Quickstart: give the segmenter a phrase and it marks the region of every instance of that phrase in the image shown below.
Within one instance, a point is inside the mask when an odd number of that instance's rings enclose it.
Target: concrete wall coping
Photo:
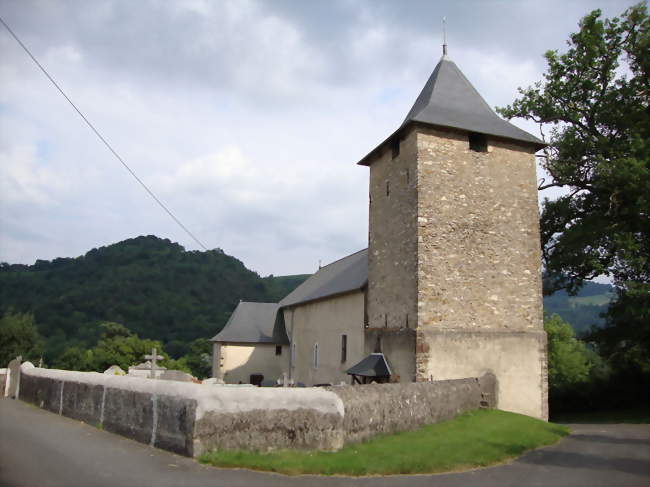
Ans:
[[[292,388],[222,387],[218,385],[204,385],[185,382],[167,381],[137,377],[108,375],[96,372],[83,372],[37,368],[29,362],[21,364],[21,373],[28,375],[67,382],[74,382],[159,395],[174,396],[197,400],[196,418],[200,420],[207,412],[230,413],[238,413],[263,409],[268,410],[288,410],[311,409],[326,414],[334,414],[344,417],[344,403],[335,393],[319,388]]]

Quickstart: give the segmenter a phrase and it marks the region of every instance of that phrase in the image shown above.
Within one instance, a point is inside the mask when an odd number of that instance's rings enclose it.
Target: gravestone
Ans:
[[[130,366],[128,370],[128,375],[133,376],[147,378],[151,378],[152,371],[155,379],[159,378],[166,369],[167,368],[157,365],[154,370],[150,361],[145,362],[134,366]]]
[[[2,368],[1,370],[0,368],[0,391],[4,394],[5,387],[7,374],[8,372],[6,368]]]
[[[18,356],[17,358],[13,360],[8,364],[7,371],[7,375],[5,389],[4,393],[5,397],[9,397],[17,400],[19,394],[20,378],[20,367],[22,360],[22,356]]]
[[[224,383],[226,382],[219,378],[207,378],[202,381],[202,384],[207,385],[221,385],[226,384]]]
[[[112,365],[102,373],[109,375],[119,375],[121,376],[126,375],[126,372],[117,365]]]
[[[193,378],[191,374],[178,370],[165,370],[159,377],[160,380],[168,380],[184,382],[192,382]]]
[[[162,360],[165,358],[162,356],[157,354],[157,350],[154,346],[154,348],[152,348],[151,354],[146,355],[144,356],[145,360],[151,360],[150,378],[156,378],[157,362],[158,360]]]

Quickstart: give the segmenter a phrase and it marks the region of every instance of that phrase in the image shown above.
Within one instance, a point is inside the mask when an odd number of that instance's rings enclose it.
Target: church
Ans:
[[[223,330],[213,338],[213,375],[229,383],[267,383],[285,377],[293,383],[308,386],[345,383],[406,382],[478,377],[489,371],[497,376],[497,408],[547,419],[547,348],[543,322],[540,245],[535,153],[546,145],[541,140],[505,121],[495,113],[449,57],[445,46],[440,60],[401,125],[357,163],[369,169],[369,247],[324,266],[278,303],[240,303]]]

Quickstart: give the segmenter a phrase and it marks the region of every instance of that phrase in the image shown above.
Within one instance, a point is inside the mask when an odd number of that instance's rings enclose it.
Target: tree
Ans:
[[[549,385],[551,389],[560,391],[588,381],[593,365],[592,356],[583,342],[577,339],[571,325],[563,321],[559,316],[555,314],[545,319],[544,325],[548,338],[548,369]]]
[[[566,54],[550,51],[545,54],[548,68],[543,81],[520,91],[521,97],[499,112],[508,118],[521,117],[538,122],[541,131],[550,126],[549,145],[541,159],[541,164],[550,176],[550,181],[542,180],[539,190],[555,187],[566,189],[566,193],[553,201],[545,198],[540,222],[543,256],[546,273],[545,292],[550,293],[563,287],[573,294],[589,279],[602,275],[611,277],[617,289],[617,298],[607,311],[605,330],[593,332],[591,337],[597,349],[612,368],[611,382],[606,389],[618,387],[616,395],[631,403],[650,400],[649,396],[640,397],[638,384],[650,380],[650,320],[648,316],[650,292],[650,23],[646,3],[642,2],[626,10],[621,17],[602,20],[600,10],[595,10],[581,19],[579,32],[571,34]]]
[[[21,354],[24,361],[29,360],[37,364],[43,353],[43,342],[38,332],[35,324],[33,315],[28,313],[21,313],[5,312],[0,319],[0,366],[5,367],[12,360]]]
[[[192,374],[199,379],[210,377],[212,369],[211,355],[212,347],[211,343],[208,339],[200,338],[191,342],[188,352],[184,359]]]
[[[630,282],[649,283],[650,274],[650,23],[645,2],[627,9],[620,18],[602,20],[600,10],[595,10],[582,19],[579,32],[571,34],[566,54],[550,51],[545,54],[548,66],[543,82],[519,91],[522,96],[511,105],[497,110],[507,118],[520,117],[535,121],[543,128],[551,126],[549,144],[540,162],[552,179],[540,184],[539,190],[555,187],[567,189],[568,193],[552,201],[545,199],[541,219],[542,248],[546,270],[552,278],[548,292],[563,287],[575,292],[586,280],[601,275],[611,276],[619,287],[626,288]]]
[[[102,372],[112,365],[117,365],[126,371],[131,366],[143,362],[145,354],[150,354],[153,348],[166,359],[170,358],[163,351],[162,344],[158,341],[147,339],[141,339],[136,335],[126,336],[116,336],[111,338],[103,337],[92,350],[91,363],[92,370]]]
[[[590,338],[595,340],[599,345],[601,354],[608,359],[614,368],[621,373],[623,379],[636,381],[636,383],[647,383],[650,378],[650,285],[641,283],[630,283],[627,288],[618,291],[618,298],[610,307],[606,315],[606,326],[602,329],[594,329]],[[640,373],[643,377],[635,377]]]
[[[95,370],[93,362],[93,355],[92,350],[83,350],[78,347],[69,347],[58,357],[53,364],[54,368],[65,370],[88,371]]]
[[[134,335],[130,330],[123,325],[118,323],[112,322],[102,322],[99,326],[102,331],[102,338],[107,339],[112,339],[118,337],[130,337]]]

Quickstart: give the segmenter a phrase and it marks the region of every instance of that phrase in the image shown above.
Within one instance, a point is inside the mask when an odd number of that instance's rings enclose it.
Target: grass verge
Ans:
[[[569,432],[568,428],[522,415],[495,410],[479,410],[466,413],[450,421],[426,426],[417,430],[388,435],[378,435],[363,443],[351,444],[336,452],[315,452],[287,450],[264,453],[245,451],[215,451],[204,454],[198,459],[201,463],[228,468],[244,468],[276,472],[291,475],[303,474],[344,475],[359,476],[448,472],[486,466],[502,462],[515,457],[530,449],[554,443]]]

